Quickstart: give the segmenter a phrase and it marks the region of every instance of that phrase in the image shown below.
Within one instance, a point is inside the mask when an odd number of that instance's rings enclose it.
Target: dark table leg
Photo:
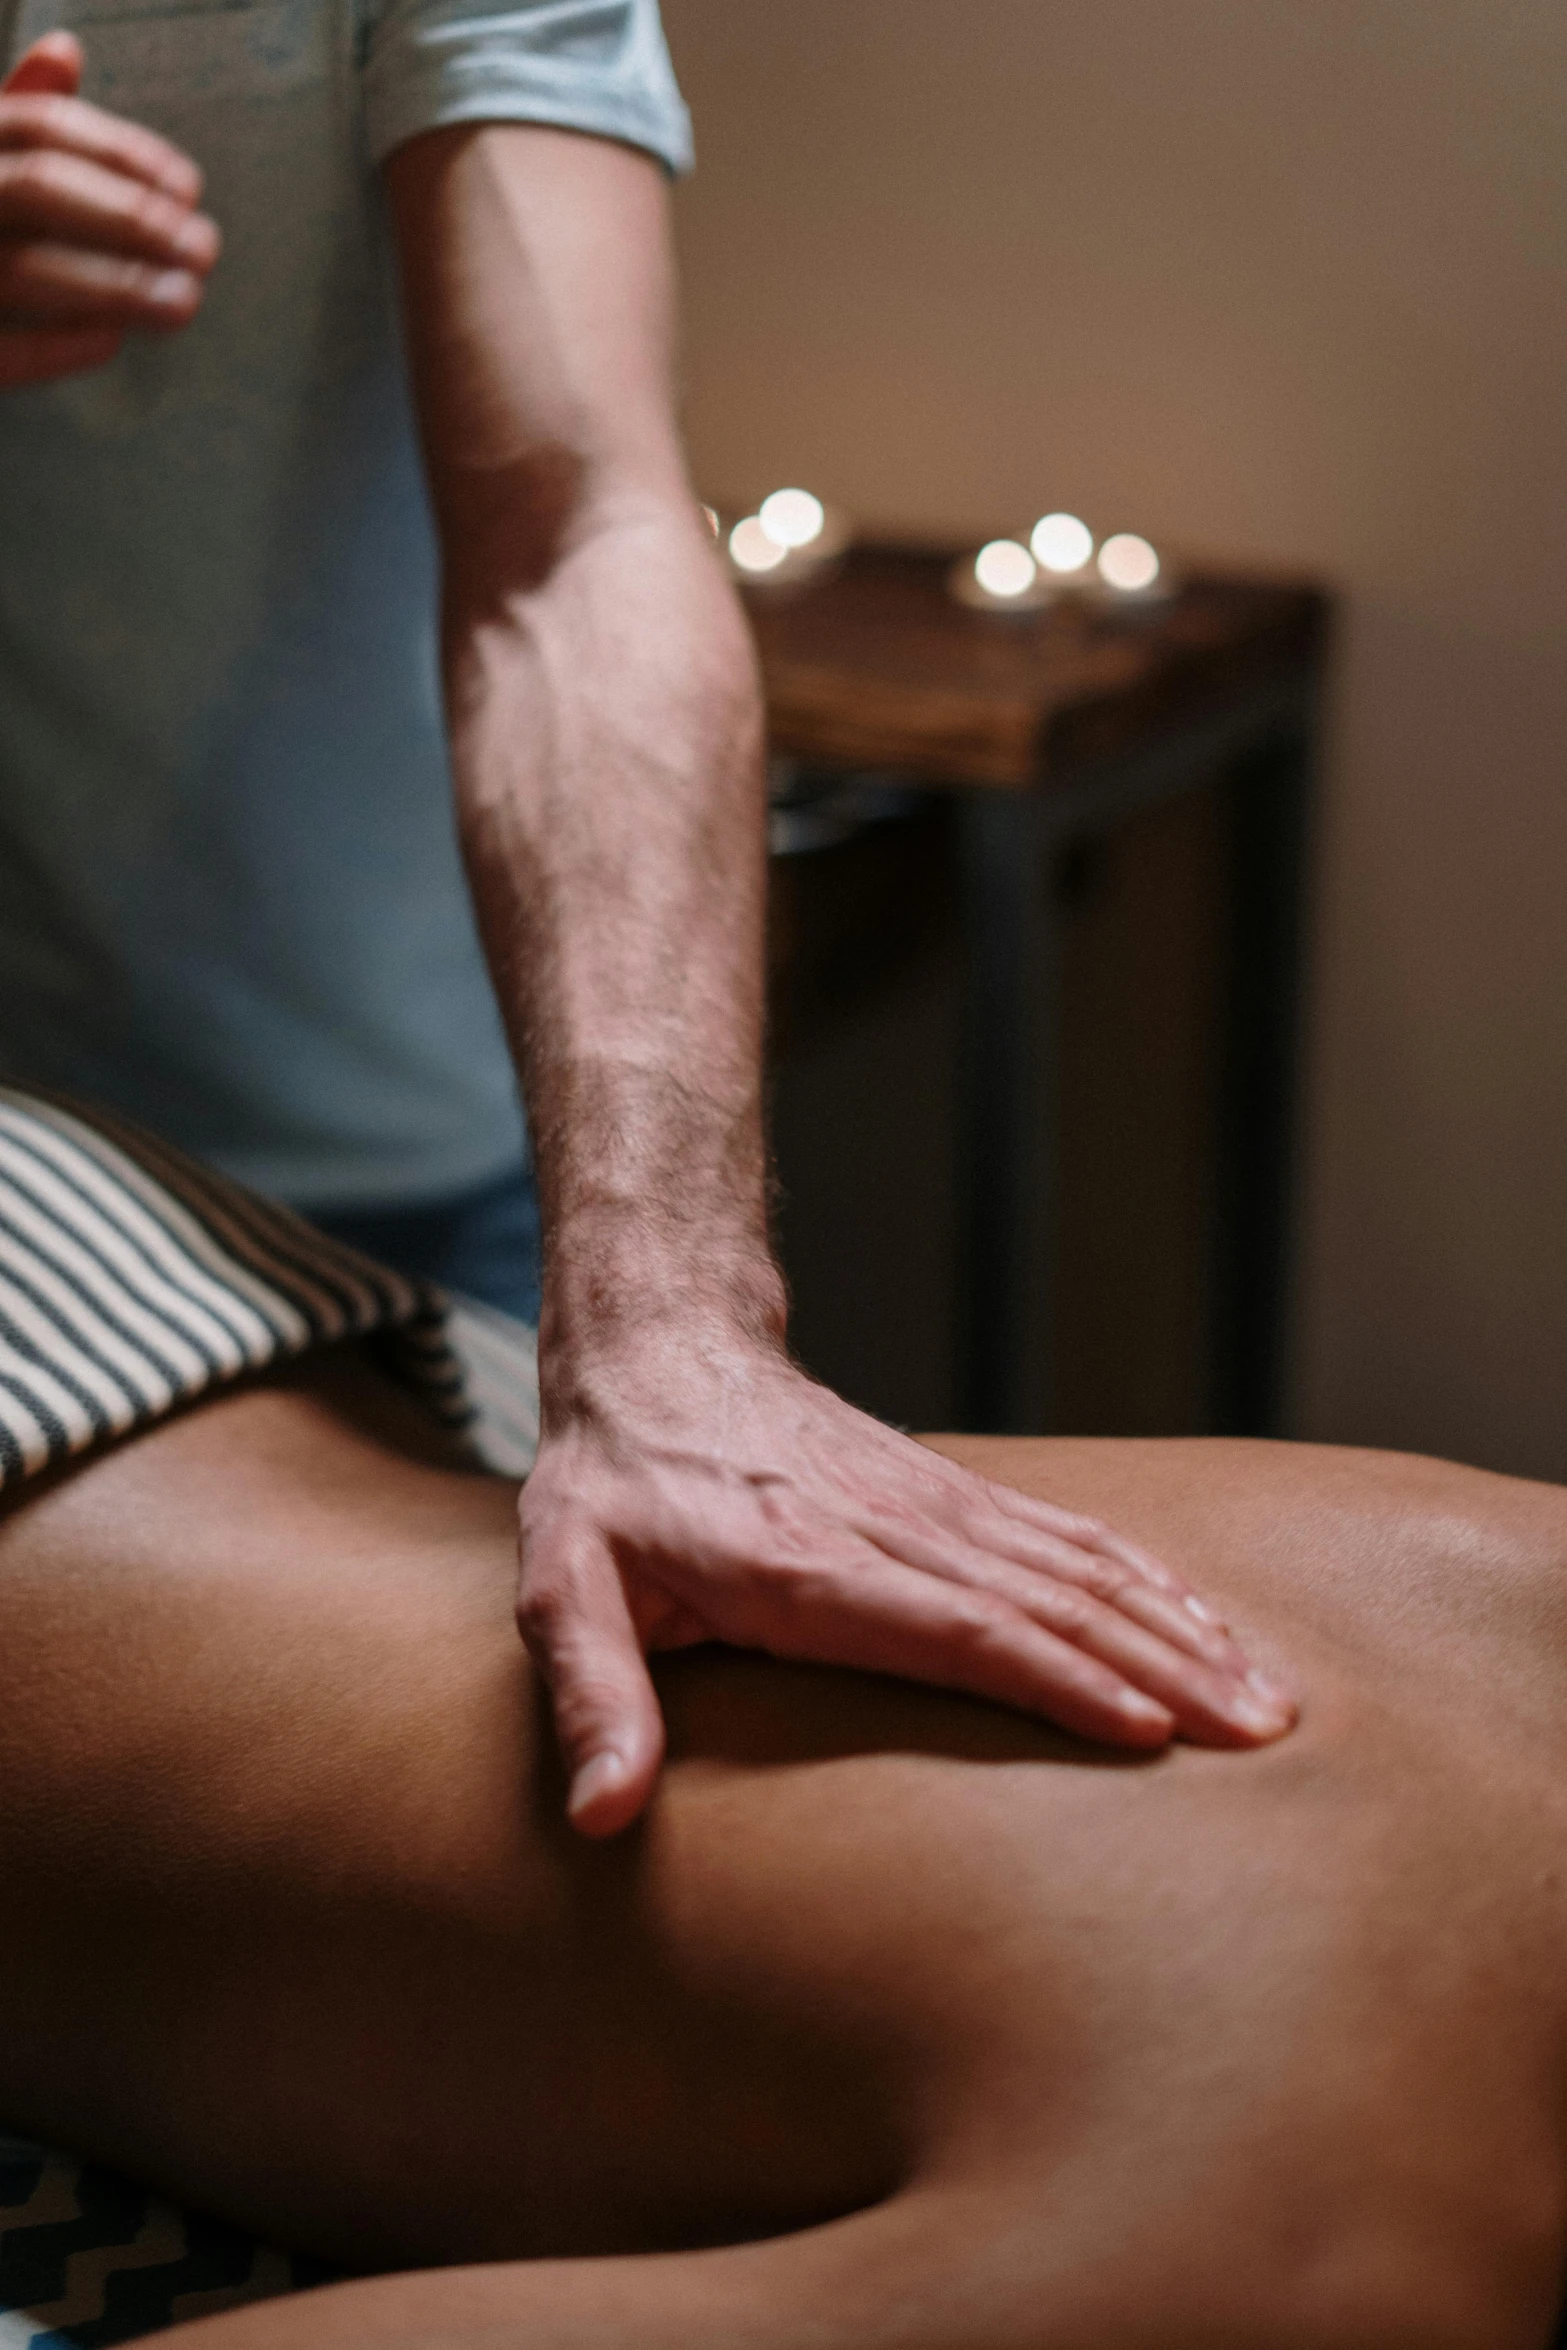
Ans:
[[[1243,705],[1118,767],[1089,772],[1073,787],[1038,794],[988,791],[957,794],[965,965],[959,1139],[959,1401],[961,1426],[977,1431],[1038,1434],[1048,1426],[1050,1384],[1052,1176],[1060,912],[1056,871],[1062,847],[1225,769],[1232,779],[1230,993],[1219,1145],[1212,1426],[1223,1433],[1275,1433],[1281,1424],[1285,1362],[1306,839],[1314,741],[1311,691],[1276,696],[1268,716]]]
[[[1314,747],[1309,717],[1272,735],[1235,762],[1231,771],[1230,1000],[1225,1056],[1215,1274],[1213,1424],[1217,1433],[1263,1436],[1282,1432],[1294,1205],[1294,1168],[1308,834]]]
[[[961,1424],[972,1431],[1036,1433],[1045,1427],[1048,1390],[1050,1191],[1057,962],[1052,845],[1040,800],[1033,794],[986,791],[957,799],[965,963],[959,1104],[959,1403]]]

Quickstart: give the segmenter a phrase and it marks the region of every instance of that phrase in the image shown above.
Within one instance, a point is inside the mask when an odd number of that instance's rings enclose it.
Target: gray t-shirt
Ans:
[[[436,560],[402,362],[390,244],[376,165],[403,139],[432,126],[492,118],[549,123],[622,139],[684,168],[690,134],[650,0],[0,0],[0,55],[63,22],[85,43],[88,97],[162,131],[200,162],[226,250],[197,323],[172,339],[133,338],[110,368],[69,382],[0,395],[0,1076],[62,1087],[115,1105],[240,1178],[311,1207],[413,1203],[485,1181],[525,1147],[520,1109],[456,851],[435,653]]]

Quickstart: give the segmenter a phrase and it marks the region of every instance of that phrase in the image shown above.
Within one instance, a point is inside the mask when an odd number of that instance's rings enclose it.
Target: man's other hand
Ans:
[[[0,389],[34,384],[101,366],[114,357],[128,330],[167,331],[186,326],[196,313],[222,241],[215,223],[197,210],[203,183],[196,165],[158,135],[79,99],[83,54],[73,35],[54,31],[32,45],[0,86]]]
[[[519,1625],[548,1686],[571,1780],[570,1817],[588,1835],[615,1834],[643,1809],[661,1766],[664,1728],[645,1653],[712,1641],[953,1687],[1024,1709],[1089,1738],[1132,1748],[1159,1748],[1177,1734],[1206,1745],[1254,1745],[1281,1735],[1295,1719],[1291,1701],[1253,1676],[1221,1625],[1172,1570],[1098,1523],[988,1482],[852,1408],[765,1347],[703,1356],[687,1337],[593,1383],[547,1434],[520,1501],[522,1549]]]

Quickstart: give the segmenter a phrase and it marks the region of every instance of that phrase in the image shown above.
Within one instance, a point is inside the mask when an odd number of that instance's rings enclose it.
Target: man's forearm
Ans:
[[[671,273],[665,191],[652,165],[613,143],[505,124],[428,132],[387,165],[408,297],[411,356],[444,559],[447,690],[461,829],[485,941],[533,1120],[545,1221],[541,1450],[520,1502],[519,1625],[549,1685],[577,1823],[594,1835],[622,1828],[649,1800],[664,1736],[646,1651],[710,1638],[953,1684],[1041,1710],[1090,1736],[1159,1745],[1177,1728],[1219,1742],[1278,1733],[1289,1717],[1276,1701],[1265,1728],[1221,1630],[1183,1605],[1178,1577],[1096,1524],[988,1487],[848,1407],[790,1365],[782,1349],[784,1292],[767,1247],[761,1100],[764,838],[760,711],[747,633],[686,481],[674,420]]]
[[[537,584],[520,586],[481,552],[507,533],[467,533],[479,553],[447,578],[447,679],[461,831],[483,931],[528,1099],[546,1236],[546,1354],[580,1362],[639,1327],[704,1319],[752,1338],[782,1335],[782,1287],[767,1246],[761,1088],[765,843],[760,702],[746,627],[693,500],[632,490],[571,514]]]

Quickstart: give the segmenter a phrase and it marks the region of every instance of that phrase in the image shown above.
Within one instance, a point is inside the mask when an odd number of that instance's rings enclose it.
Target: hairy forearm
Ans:
[[[760,1077],[765,846],[760,707],[749,637],[693,501],[661,487],[577,501],[537,578],[485,557],[497,529],[459,534],[475,557],[449,570],[446,621],[447,684],[461,832],[481,925],[528,1101],[546,1235],[546,1352],[577,1356],[640,1327],[705,1315],[753,1336],[778,1334],[782,1293],[767,1247]]]
[[[486,948],[529,1105],[545,1216],[540,1455],[520,1501],[519,1624],[544,1677],[571,1777],[570,1816],[589,1834],[614,1834],[646,1804],[658,1774],[663,1727],[644,1652],[710,1638],[959,1685],[1122,1743],[1161,1744],[1178,1728],[1219,1743],[1266,1734],[1242,1714],[1224,1636],[1182,1609],[1178,1578],[1101,1527],[997,1492],[853,1410],[793,1368],[783,1350],[783,1287],[767,1246],[761,1092],[765,849],[760,704],[747,632],[688,485],[677,431],[668,196],[655,164],[614,142],[506,122],[450,127],[409,140],[386,165],[405,283],[409,351],[443,556],[448,707],[461,831]]]
[[[460,826],[485,944],[527,1099],[544,1210],[545,1282],[541,1358],[546,1400],[592,1350],[624,1360],[631,1331],[693,1330],[695,1316],[748,1342],[780,1334],[782,1289],[767,1250],[760,1088],[764,850],[760,708],[749,637],[687,479],[676,423],[667,189],[655,164],[614,143],[529,126],[496,125],[431,133],[398,151],[387,167],[409,305],[410,349],[443,558],[446,682]]]

